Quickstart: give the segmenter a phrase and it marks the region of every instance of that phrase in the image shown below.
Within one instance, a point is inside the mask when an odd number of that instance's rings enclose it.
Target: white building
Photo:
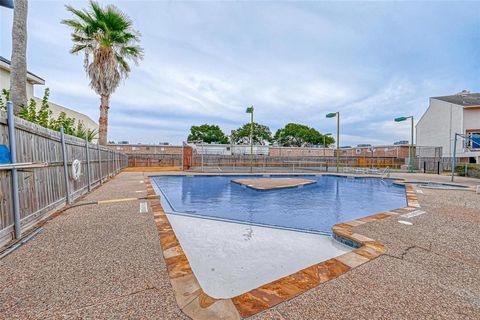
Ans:
[[[251,151],[250,145],[242,145],[220,144],[190,144],[195,150],[197,154],[202,154],[209,155],[207,154],[216,155],[249,155]],[[269,155],[269,146],[261,145],[253,145],[253,151],[252,149],[254,155]]]
[[[10,88],[10,61],[0,56],[0,90],[6,89]],[[30,72],[27,72],[27,83],[26,87],[27,95],[27,99],[33,98],[34,94],[34,85],[45,85],[45,80],[38,76]]]
[[[463,161],[473,163],[480,163],[480,93],[471,93],[467,91],[463,91],[457,94],[449,96],[431,97],[429,107],[418,122],[416,126],[417,146],[438,146],[443,148],[443,157],[451,157],[453,153],[453,149],[455,133],[461,134],[471,138],[470,140],[458,138],[457,143],[456,155]]]
[[[84,114],[63,106],[54,103],[49,101],[50,110],[52,111],[52,117],[56,118],[61,112],[65,113],[67,117],[75,118],[78,121],[82,122],[86,128],[97,131],[98,133],[98,124],[89,117]],[[41,106],[41,100],[43,99],[34,96],[34,85],[45,85],[45,80],[38,76],[30,72],[27,72],[27,85],[26,83],[27,98],[28,100],[33,99],[37,101],[37,106]],[[0,56],[0,90],[10,88],[10,61]]]

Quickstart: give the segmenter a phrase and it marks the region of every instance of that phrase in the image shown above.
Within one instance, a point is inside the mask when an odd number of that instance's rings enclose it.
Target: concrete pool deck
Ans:
[[[84,207],[72,209],[47,223],[44,231],[28,243],[0,261],[0,314],[7,319],[84,318],[120,318],[187,319],[175,301],[152,212],[140,214],[138,201],[101,206]],[[358,267],[333,280],[324,283],[296,297],[254,316],[254,319],[480,319],[480,196],[473,192],[423,189],[417,197],[425,213],[411,218],[393,217],[354,227],[354,231],[377,240],[385,245],[386,252],[374,260]],[[146,195],[142,173],[123,173],[86,197],[85,201]],[[415,180],[449,182],[449,176],[393,174],[391,176]],[[480,184],[479,180],[457,177],[456,182],[473,186]],[[413,225],[401,225],[397,220],[409,220]]]

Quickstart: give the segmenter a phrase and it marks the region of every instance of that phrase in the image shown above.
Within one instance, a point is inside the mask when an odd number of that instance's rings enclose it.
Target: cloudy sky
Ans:
[[[465,89],[476,92],[480,91],[480,2],[289,2],[188,2],[166,1],[112,1],[133,19],[135,28],[141,32],[146,57],[114,94],[111,100],[109,140],[154,143],[166,141],[178,143],[185,139],[192,124],[217,123],[227,133],[249,120],[244,108],[253,104],[256,108],[256,120],[275,130],[289,122],[296,122],[315,127],[322,133],[335,131],[335,120],[325,118],[325,112],[341,111],[341,145],[354,145],[358,143],[384,144],[409,137],[408,123],[395,123],[391,120],[397,116],[413,114],[418,120],[428,105],[428,97],[452,94]],[[69,54],[71,43],[68,28],[59,22],[69,16],[64,7],[66,3],[85,8],[86,1],[52,1],[30,0],[28,23],[28,69],[44,78],[51,92],[51,101],[78,110],[97,120],[99,99],[89,87],[82,65],[82,57]],[[10,59],[12,11],[0,7],[0,55]],[[36,95],[41,96],[44,88],[36,87]]]

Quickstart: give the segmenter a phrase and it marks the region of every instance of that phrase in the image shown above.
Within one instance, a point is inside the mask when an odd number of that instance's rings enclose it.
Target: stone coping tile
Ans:
[[[336,278],[352,269],[376,258],[385,252],[384,245],[372,239],[353,231],[354,227],[367,223],[373,222],[415,210],[420,207],[414,187],[401,181],[394,182],[405,186],[406,190],[407,207],[400,208],[337,224],[332,227],[335,238],[343,242],[353,244],[357,249],[337,257],[321,262],[237,296],[229,299],[216,299],[207,295],[200,286],[198,281],[167,217],[158,199],[149,200],[159,235],[161,246],[178,306],[186,315],[195,320],[213,320],[217,319],[236,320],[252,316],[305,292],[325,282]],[[156,195],[147,176],[145,182],[148,195]]]

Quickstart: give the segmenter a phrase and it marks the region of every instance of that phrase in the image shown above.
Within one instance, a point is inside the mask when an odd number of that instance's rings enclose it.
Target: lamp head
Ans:
[[[14,5],[13,0],[0,0],[0,7],[2,6],[7,8],[14,9]]]

